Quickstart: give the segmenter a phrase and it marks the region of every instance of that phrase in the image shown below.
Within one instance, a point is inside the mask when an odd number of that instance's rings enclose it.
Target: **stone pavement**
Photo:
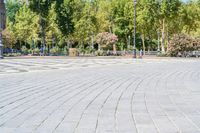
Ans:
[[[141,60],[125,59],[84,59],[11,59],[0,60],[0,133],[200,133],[200,60],[170,59]]]

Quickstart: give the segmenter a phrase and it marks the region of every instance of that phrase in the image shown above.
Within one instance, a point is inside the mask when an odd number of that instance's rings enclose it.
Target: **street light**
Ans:
[[[0,59],[4,58],[3,57],[3,49],[2,36],[2,32],[5,28],[6,19],[5,16],[5,11],[6,13],[5,7],[4,0],[0,0]]]
[[[130,42],[131,38],[129,34],[128,39],[128,44],[127,51],[129,51],[130,47]]]
[[[2,37],[2,33],[0,33],[0,59],[3,59],[3,50]]]
[[[134,44],[133,53],[133,58],[136,58],[136,8],[137,0],[133,0],[134,10],[134,27],[133,40],[133,46]]]

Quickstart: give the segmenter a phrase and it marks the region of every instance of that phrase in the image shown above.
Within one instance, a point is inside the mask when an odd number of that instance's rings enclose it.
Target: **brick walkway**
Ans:
[[[145,60],[119,59],[28,59],[13,59],[11,60],[7,59],[5,60],[0,60],[0,133],[65,133],[200,133],[200,65],[199,60],[165,59]]]

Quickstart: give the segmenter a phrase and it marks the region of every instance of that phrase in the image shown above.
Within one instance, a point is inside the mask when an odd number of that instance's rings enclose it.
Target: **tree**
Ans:
[[[74,35],[76,38],[80,43],[80,45],[84,45],[85,44],[90,45],[90,39],[91,35],[96,33],[97,29],[96,25],[97,21],[96,16],[96,11],[91,7],[95,7],[94,4],[94,3],[89,2],[85,2],[83,8],[82,6],[82,11],[79,18],[75,17],[73,21],[74,21],[75,25],[75,30]]]
[[[194,35],[194,33],[198,30],[199,27],[200,29],[200,14],[199,16],[200,9],[196,2],[192,2],[192,1],[188,3],[183,5],[181,9],[182,9],[180,13],[181,17],[181,22],[183,22],[183,26],[182,31],[187,34],[191,34],[192,31]]]
[[[181,6],[181,2],[178,0],[162,0],[157,2],[157,6],[159,10],[157,10],[157,21],[159,21],[159,25],[158,26],[161,31],[162,35],[161,40],[161,46],[162,52],[165,52],[165,46],[166,32],[168,32],[166,29],[167,26],[168,28],[168,22],[170,22],[170,20],[175,19],[175,18],[179,12],[180,6]]]
[[[76,4],[74,0],[58,0],[60,1],[56,1],[56,7],[55,5],[57,16],[57,23],[59,28],[63,34],[67,36],[68,35],[72,33],[73,33],[74,29],[74,24],[72,20],[73,19],[74,9],[74,5]]]
[[[62,35],[61,31],[60,30],[57,23],[57,16],[55,8],[56,4],[55,6],[55,1],[54,4],[53,2],[49,11],[49,13],[47,17],[47,21],[46,32],[46,41],[48,46],[50,47],[51,43],[53,48],[55,46],[53,46],[56,42],[55,43],[56,38],[57,38],[61,39]]]
[[[15,44],[17,43],[17,39],[15,37],[14,33],[10,30],[8,28],[6,29],[2,32],[3,38],[4,47],[9,48],[14,48]]]
[[[5,4],[7,11],[6,12],[7,20],[10,22],[15,23],[15,15],[19,10],[21,6],[22,6],[20,2],[15,0],[7,0]]]
[[[153,34],[156,34],[156,17],[157,13],[156,15],[157,6],[155,0],[140,0],[137,5],[138,9],[137,7],[137,28],[138,30],[141,34],[142,42],[143,46],[143,50],[147,49],[145,47],[145,40],[147,36],[149,39],[152,38]]]
[[[43,45],[43,48],[45,48],[46,42],[46,34],[45,30],[47,25],[47,18],[51,4],[54,0],[29,0],[29,6],[31,10],[39,15],[39,24],[40,26],[39,37],[42,38],[41,41]],[[45,52],[44,50],[43,52]]]
[[[94,37],[101,33],[105,33],[116,34],[118,39],[116,45],[122,50],[127,48],[128,44],[133,43],[130,41],[134,27],[133,19],[134,21],[134,14],[133,0],[66,0],[13,0],[7,0],[6,4],[7,12],[7,30],[5,31],[5,35],[10,37],[14,35],[17,37],[17,46],[19,42],[29,44],[33,44],[34,41],[40,46],[44,46],[53,47],[55,43],[60,49],[66,46],[67,43],[69,47],[74,43],[73,47],[92,48],[90,44],[94,44]],[[144,50],[148,50],[146,47],[148,43],[148,49],[156,49],[157,38],[157,33],[158,31],[162,33],[161,42],[161,47],[163,52],[169,47],[168,44],[172,37],[176,34],[180,34],[184,33],[194,37],[199,36],[200,32],[200,16],[198,13],[200,10],[200,0],[192,1],[185,3],[180,0],[138,0],[136,12],[137,14],[137,22],[136,47],[139,48],[142,46]],[[107,47],[112,45],[106,45]]]
[[[37,41],[38,37],[39,27],[38,23],[39,19],[38,15],[34,13],[30,10],[26,4],[24,4],[19,10],[16,14],[15,19],[14,31],[15,35],[20,42],[20,46],[21,44],[21,42],[25,42],[25,44],[29,42],[30,45],[32,41],[32,39],[36,39]]]
[[[111,22],[112,17],[111,13],[112,9],[111,5],[112,3],[111,1],[99,0],[98,0],[96,9],[97,8],[95,16],[96,16],[96,26],[95,24],[97,32],[98,33],[105,32],[107,31],[112,32],[111,28],[112,26],[112,22]]]
[[[128,36],[130,36],[133,32],[133,2],[130,0],[120,0],[122,1],[117,1],[113,2],[112,6],[111,18],[113,18],[113,20],[111,19],[112,26],[113,30],[113,33],[117,35],[119,38],[120,43],[122,43],[123,47],[127,47],[124,45],[128,44]]]

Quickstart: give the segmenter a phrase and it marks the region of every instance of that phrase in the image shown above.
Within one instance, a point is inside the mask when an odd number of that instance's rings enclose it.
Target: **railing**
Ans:
[[[126,56],[131,55],[131,56],[133,55],[133,51],[113,51],[109,50],[105,51],[101,50],[101,51],[88,52],[82,52],[76,51],[78,52],[77,55],[80,56]],[[10,55],[21,54],[23,55],[23,53],[19,50],[7,48],[4,49],[4,54]],[[56,54],[47,53],[44,55],[48,56],[52,56],[55,55],[60,56],[64,56],[68,55],[68,53],[64,53],[62,50],[61,52],[59,52]],[[158,52],[156,51],[145,51],[145,54],[142,52],[143,55],[152,55],[154,56],[158,54]],[[136,51],[136,54],[139,55],[142,53],[140,51]],[[40,51],[40,54],[33,54],[35,55],[39,55],[37,56],[41,55],[39,56],[43,55]]]
[[[177,57],[200,57],[200,51],[192,51],[188,52],[182,52],[184,53],[179,52],[177,55]]]
[[[78,52],[78,56],[131,56],[133,55],[133,51],[124,51],[126,50],[122,51],[114,51],[109,50],[105,51],[95,51],[90,53],[84,52],[86,53]],[[187,52],[180,52],[177,54],[173,56],[180,57],[200,57],[200,51],[191,51]],[[21,51],[19,50],[7,48],[4,49],[4,54],[10,55],[13,56],[18,56],[22,54],[23,55]],[[142,52],[142,55],[151,56],[156,56],[158,55],[158,51],[144,51],[146,52]],[[55,55],[60,56],[64,56],[68,55],[68,53],[64,53],[64,51],[62,51],[57,54],[45,54],[46,56],[50,55],[49,56]],[[136,53],[139,57],[140,54],[141,56],[141,51],[136,51]],[[42,55],[41,53],[37,55]]]
[[[133,55],[133,51],[115,51],[117,52],[111,51],[104,51],[105,54],[106,52],[109,56],[109,54],[112,55]],[[159,53],[156,51],[145,51],[145,54],[142,50],[142,53],[144,55],[156,55]],[[136,51],[136,54],[138,55],[142,54],[141,53],[140,51]]]

